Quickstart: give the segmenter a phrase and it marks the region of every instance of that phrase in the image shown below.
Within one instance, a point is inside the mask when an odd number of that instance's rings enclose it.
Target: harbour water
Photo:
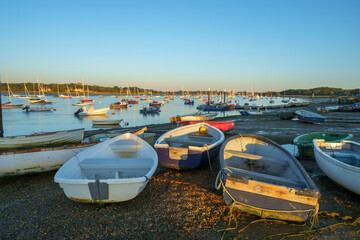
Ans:
[[[204,103],[203,101],[194,99],[194,105],[186,105],[182,99],[178,96],[175,97],[174,101],[162,104],[160,113],[152,114],[142,114],[138,112],[144,106],[148,106],[149,102],[142,101],[138,104],[133,105],[129,104],[127,108],[123,109],[111,109],[106,115],[98,116],[75,117],[74,114],[80,107],[71,105],[80,101],[79,98],[64,99],[51,96],[47,96],[47,99],[53,102],[50,106],[54,107],[54,111],[48,112],[26,112],[20,108],[10,109],[3,109],[3,120],[4,136],[26,135],[36,132],[41,132],[65,130],[80,128],[84,128],[87,130],[99,129],[93,127],[92,120],[119,119],[124,119],[119,126],[128,127],[142,126],[150,124],[169,123],[169,118],[178,115],[193,113],[197,112],[196,106]],[[232,99],[232,104],[244,105],[245,103],[254,108],[258,106],[281,105],[284,98],[260,98],[249,102],[249,98],[245,99],[242,97],[238,96]],[[120,101],[122,99],[108,95],[104,95],[104,98],[100,98],[96,95],[90,95],[90,99],[94,99],[94,109],[109,107],[110,104]],[[239,110],[218,112],[218,117],[225,116],[239,115]],[[29,105],[26,99],[11,98],[12,103],[17,104],[24,104]],[[2,103],[9,101],[7,97],[2,96]],[[160,101],[164,99],[164,95],[159,98],[154,98],[154,100]],[[40,107],[43,105],[30,105],[31,108]],[[297,102],[307,101],[304,99],[296,99]],[[285,98],[290,102],[294,100],[293,98]],[[268,111],[280,111],[278,109]],[[271,100],[275,102],[270,103]]]

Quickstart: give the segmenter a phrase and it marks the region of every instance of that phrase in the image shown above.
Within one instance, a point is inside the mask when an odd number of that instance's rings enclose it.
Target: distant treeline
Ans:
[[[55,84],[41,84],[43,89],[47,93],[67,93],[69,88],[70,93],[81,92],[88,89],[90,94],[120,94],[124,95],[128,92],[134,95],[137,94],[150,94],[157,95],[170,94],[174,94],[178,95],[188,93],[193,95],[197,95],[201,93],[206,96],[207,92],[201,91],[200,90],[194,91],[185,91],[180,90],[176,91],[161,91],[150,89],[145,89],[134,86],[132,87],[106,87],[95,85],[90,85],[83,87],[81,83],[61,84]],[[277,92],[275,91],[271,91],[263,93],[254,93],[256,94],[270,96],[313,96],[331,96],[335,97],[342,96],[354,96],[360,93],[360,89],[348,89],[324,87],[317,87],[319,88],[307,89],[290,89],[282,91]],[[17,93],[25,93],[25,88],[24,83],[9,83],[10,88],[12,92]],[[27,90],[31,93],[39,91],[38,84],[33,83],[29,82],[30,83],[25,83]],[[1,83],[1,92],[8,92],[7,83]],[[222,91],[212,91],[212,94],[222,94]],[[240,91],[235,94],[239,94],[243,95],[246,94],[246,91]]]
[[[314,94],[316,96],[335,96],[333,97],[342,96],[353,96],[357,94],[360,94],[360,90],[359,88],[355,89],[347,89],[347,90],[340,88],[320,87],[316,88],[310,89],[291,89],[283,91],[280,92],[281,95],[310,95]]]

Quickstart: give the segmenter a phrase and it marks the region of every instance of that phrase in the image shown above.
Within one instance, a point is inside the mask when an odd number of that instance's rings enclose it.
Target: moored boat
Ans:
[[[133,134],[127,133],[105,141],[83,151],[72,158],[61,167],[56,174],[54,179],[64,191],[65,195],[72,200],[76,201],[97,203],[116,202],[126,201],[134,198],[143,190],[156,170],[158,163],[158,158],[156,153],[152,147],[146,142]]]
[[[323,139],[328,142],[339,142],[343,140],[348,140],[352,138],[353,134],[344,133],[324,132],[311,132],[313,133],[308,133],[298,136],[294,138],[293,143],[298,147],[299,155],[300,157],[305,158],[312,158],[314,157],[313,144],[313,140],[316,139]]]
[[[50,112],[54,110],[53,107],[44,107],[46,106],[40,107],[31,107],[28,105],[23,105],[22,109],[26,111],[27,112],[47,112],[51,111]]]
[[[115,102],[117,103],[110,104],[110,108],[113,109],[127,108],[128,103],[126,102]]]
[[[92,123],[94,125],[119,125],[123,119],[117,120],[116,119],[114,120],[108,119],[110,120],[93,120]]]
[[[326,118],[325,117],[321,115],[310,111],[304,110],[299,110],[295,111],[295,113],[296,117],[297,115],[298,120],[302,122],[309,123],[317,124],[324,123]]]
[[[220,150],[220,170],[215,184],[218,190],[222,187],[223,196],[226,203],[245,211],[259,216],[263,218],[270,218],[293,221],[304,221],[317,212],[320,195],[319,191],[300,163],[286,150],[276,143],[263,137],[254,135],[239,135],[231,137],[225,141]]]
[[[201,122],[206,123],[217,128],[218,129],[224,132],[228,131],[234,128],[234,121],[202,121],[198,122],[192,121],[179,121],[181,122],[177,122],[177,126],[180,127],[188,125],[196,124]]]
[[[263,111],[257,110],[247,110],[245,111],[239,111],[241,115],[262,115],[263,113]]]
[[[93,107],[87,108],[83,107],[79,109],[73,114],[76,116],[84,116],[99,115],[103,115],[107,113],[110,109],[110,108],[93,109],[95,108]]]
[[[171,117],[170,120],[172,123],[180,121],[207,121],[215,119],[218,114],[216,113],[202,113],[198,112],[196,113],[183,115],[179,115],[174,117]]]
[[[207,163],[218,154],[221,144],[225,139],[223,132],[208,124],[204,123],[199,123],[197,124],[185,126],[174,129],[167,132],[157,139],[154,146],[159,157],[159,161],[163,166],[179,170],[186,169],[191,169],[199,167]]]
[[[352,141],[344,140],[338,143],[328,142],[323,139],[313,139],[314,153],[316,161],[321,170],[330,178],[337,183],[343,187],[359,195],[360,195],[360,144],[356,142]]]
[[[74,143],[78,143],[82,141],[84,134],[84,128],[79,129],[61,131],[49,132],[44,132],[34,133],[30,135],[13,136],[9,137],[4,137],[0,138],[0,148],[1,150],[17,148],[26,148],[46,146],[63,144]]]

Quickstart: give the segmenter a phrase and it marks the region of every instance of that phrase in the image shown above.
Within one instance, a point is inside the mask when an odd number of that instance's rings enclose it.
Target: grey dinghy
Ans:
[[[218,175],[216,184],[217,189],[223,188],[223,196],[226,203],[231,204],[242,210],[265,218],[269,218],[294,221],[306,221],[318,208],[318,201],[320,194],[316,186],[297,159],[286,150],[276,143],[263,137],[254,135],[239,135],[227,139],[222,146],[220,152],[220,161],[221,169]]]

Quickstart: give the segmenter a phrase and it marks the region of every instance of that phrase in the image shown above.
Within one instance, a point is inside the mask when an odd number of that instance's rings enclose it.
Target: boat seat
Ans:
[[[121,139],[109,145],[113,152],[135,152],[139,149],[140,145],[140,144],[135,141],[126,139]]]
[[[115,170],[113,171],[127,169],[129,170],[134,169],[147,169],[151,168],[153,164],[153,160],[150,158],[87,158],[80,162],[79,165],[82,171],[83,170]]]
[[[226,167],[230,170],[231,170],[233,175],[238,176],[245,177],[249,179],[252,179],[266,183],[281,185],[288,186],[293,186],[301,188],[303,188],[305,184],[301,181],[270,175],[265,174],[251,171],[248,171],[241,169],[233,167]]]
[[[210,143],[212,142],[208,142],[199,140],[195,140],[179,138],[167,138],[166,140],[167,144],[176,143],[182,144],[187,147],[190,146],[198,146],[202,147],[205,144]]]
[[[274,159],[258,155],[247,153],[241,151],[233,150],[225,150],[224,153],[231,154],[235,156],[240,157],[246,159],[259,161],[278,164],[283,164],[283,167],[288,167],[291,165],[287,162],[281,161]]]

